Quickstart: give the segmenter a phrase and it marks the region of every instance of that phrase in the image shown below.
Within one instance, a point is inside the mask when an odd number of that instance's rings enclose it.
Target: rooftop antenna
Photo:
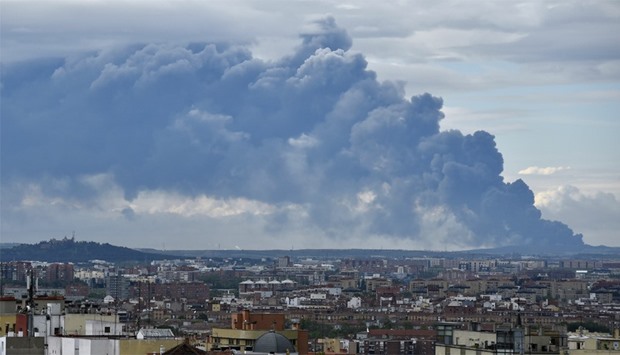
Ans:
[[[142,283],[140,280],[138,283],[138,308],[137,325],[136,329],[139,330],[140,330],[141,325],[142,307],[142,292],[141,294],[142,288]]]
[[[27,311],[28,320],[27,331],[27,336],[30,337],[34,336],[33,331],[34,333],[34,318],[35,304],[34,300],[35,290],[35,269],[33,268],[29,270],[27,278],[27,286],[28,292]]]

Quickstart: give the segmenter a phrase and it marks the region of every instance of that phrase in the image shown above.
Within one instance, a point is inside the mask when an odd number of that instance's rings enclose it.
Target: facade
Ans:
[[[390,329],[373,329],[368,332],[365,338],[358,344],[357,354],[400,354],[421,355],[433,353],[437,333],[433,330],[426,330],[400,329],[396,330]]]
[[[247,310],[231,315],[231,328],[241,330],[271,330],[280,331],[284,330],[284,324],[286,319],[284,314],[268,313],[253,313]]]
[[[0,336],[7,336],[10,332],[15,333],[16,323],[16,309],[17,311],[16,303],[16,299],[13,297],[0,297]]]
[[[437,332],[434,330],[410,329],[371,329],[368,333],[368,337],[360,345],[359,354],[373,354],[372,349],[375,351],[381,351],[383,348],[385,354],[404,354],[421,355],[434,353],[435,343],[437,339]]]
[[[125,355],[148,354],[160,354],[183,343],[182,339],[147,339],[143,340],[123,338],[97,337],[48,337],[47,341],[48,347],[46,354],[61,354],[84,355]]]
[[[540,327],[522,326],[517,324],[516,326],[507,325],[499,326],[493,331],[467,330],[456,329],[451,325],[443,325],[438,334],[438,341],[435,345],[435,355],[462,354],[515,354],[564,354],[568,347],[566,331],[564,327]]]
[[[115,275],[110,275],[105,278],[106,284],[106,289],[107,295],[112,296],[116,300],[125,300],[129,298],[129,290],[128,292],[129,284],[129,280],[123,276],[119,274]]]
[[[74,277],[74,268],[73,264],[65,263],[54,263],[49,265],[48,264],[45,274],[46,281],[51,282],[69,282],[73,281]]]
[[[205,284],[201,282],[185,282],[173,281],[175,282],[157,283],[141,282],[130,287],[130,292],[129,296],[137,298],[138,297],[160,300],[169,299],[176,300],[185,299],[189,302],[205,302],[209,297],[209,287]]]
[[[0,262],[0,280],[5,281],[25,281],[26,277],[27,271],[32,269],[32,266],[30,262],[20,261],[12,261],[10,262]]]
[[[10,336],[8,337],[4,336],[0,338],[0,355],[22,354],[27,355],[47,355],[45,345],[45,339],[42,337],[20,337]]]
[[[243,330],[233,329],[213,328],[210,339],[208,340],[207,347],[208,350],[223,350],[232,349],[242,351],[253,351],[257,339],[271,331],[263,330]],[[301,354],[308,354],[308,335],[306,331],[288,329],[274,332],[283,336],[291,342],[297,351]]]
[[[599,354],[620,354],[620,329],[616,328],[614,331],[613,335],[608,334],[590,333],[586,330],[580,328],[578,332],[569,334],[568,339],[568,354],[583,355],[590,354],[594,355]]]
[[[269,332],[274,332],[287,339],[293,344],[298,353],[303,354],[308,353],[308,332],[304,330],[300,330],[296,325],[291,329],[285,329],[285,314],[279,313],[253,313],[248,310],[231,315],[231,329],[217,328],[213,328],[210,339],[208,339],[207,350],[220,350],[233,349],[243,351],[250,351],[254,349],[257,339]]]
[[[61,305],[57,303],[50,303],[46,305],[46,309],[39,314],[33,315],[33,328],[34,334],[28,336],[43,336],[60,335],[64,334],[65,325],[64,322],[65,318],[61,311]]]
[[[277,261],[277,267],[280,268],[285,268],[290,266],[291,264],[290,257],[286,256],[281,256],[283,257],[279,257]]]

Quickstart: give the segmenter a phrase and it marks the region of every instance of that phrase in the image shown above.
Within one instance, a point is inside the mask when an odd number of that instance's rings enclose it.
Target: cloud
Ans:
[[[503,182],[503,158],[492,134],[480,130],[467,135],[457,130],[441,131],[443,99],[427,93],[406,98],[402,83],[379,82],[362,54],[351,51],[352,39],[331,17],[321,17],[304,28],[294,53],[269,62],[254,57],[246,45],[230,43],[138,44],[64,59],[5,64],[2,93],[2,189],[10,194],[12,203],[2,201],[3,218],[26,218],[29,209],[26,201],[39,201],[42,205],[32,207],[37,214],[45,210],[51,220],[59,205],[77,217],[84,214],[88,220],[108,219],[138,234],[139,226],[157,216],[175,223],[191,221],[186,236],[199,240],[204,234],[197,219],[204,218],[222,235],[227,226],[238,235],[252,228],[263,238],[277,244],[272,236],[296,235],[300,246],[318,242],[382,239],[398,245],[437,245],[436,241],[452,241],[459,246],[531,245],[546,246],[560,244],[567,248],[582,245],[582,237],[562,223],[543,220],[534,204],[534,194],[523,181]],[[10,222],[1,228],[18,234],[18,223]],[[35,186],[35,198],[26,186]]]
[[[536,204],[546,218],[569,221],[571,226],[578,231],[590,230],[586,240],[592,245],[603,245],[618,246],[618,230],[620,230],[620,222],[618,218],[620,214],[620,203],[614,194],[600,192],[589,194],[584,193],[574,186],[567,185],[541,192],[536,194]]]
[[[569,167],[540,167],[532,166],[521,170],[517,173],[520,175],[551,175],[561,171],[568,170],[571,168]]]

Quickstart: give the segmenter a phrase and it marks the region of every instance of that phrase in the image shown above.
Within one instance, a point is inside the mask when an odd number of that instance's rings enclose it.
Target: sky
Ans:
[[[388,248],[447,250],[524,244],[554,248],[586,244],[620,246],[620,36],[620,3],[616,1],[240,1],[64,1],[0,1],[0,139],[0,242],[35,242],[67,236],[118,245],[164,249],[225,249]]]

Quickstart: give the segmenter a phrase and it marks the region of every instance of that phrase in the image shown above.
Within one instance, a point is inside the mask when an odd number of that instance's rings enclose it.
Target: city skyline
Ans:
[[[173,1],[137,2],[6,1],[2,3],[2,226],[2,242],[34,242],[75,234],[81,239],[126,246],[177,249],[268,249],[354,247],[453,250],[527,243],[619,246],[620,214],[619,97],[620,51],[615,33],[620,29],[620,6],[614,2],[480,2],[466,5],[450,1],[383,4],[372,2],[177,2]]]

